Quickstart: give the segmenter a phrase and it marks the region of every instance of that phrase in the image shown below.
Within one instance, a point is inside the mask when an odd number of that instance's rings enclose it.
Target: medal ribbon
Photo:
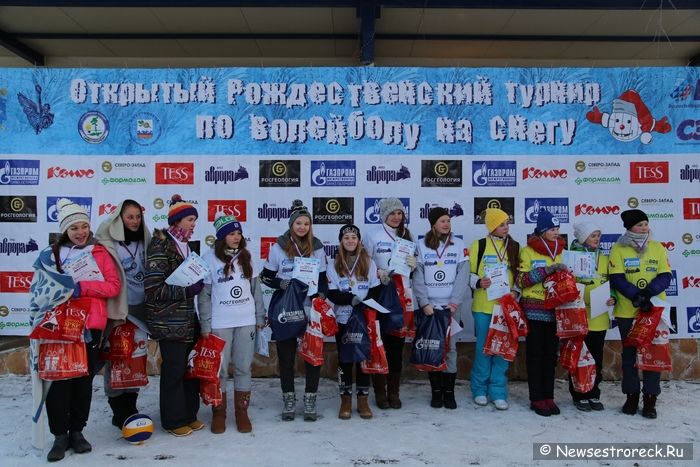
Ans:
[[[441,260],[441,259],[445,252],[447,248],[450,243],[452,237],[452,233],[450,231],[450,233],[444,244],[444,246],[441,252],[436,249],[436,252],[439,260]]]
[[[506,237],[504,244],[501,250],[499,251],[498,247],[496,245],[492,235],[489,235],[489,237],[493,246],[495,251],[496,251],[499,262],[499,263],[503,263],[506,257],[507,253],[507,248],[509,240],[509,237]]]
[[[396,238],[387,230],[385,225],[383,223],[382,226],[385,232],[389,237],[392,241],[396,241]]]
[[[555,241],[555,245],[554,252],[552,252],[552,251],[548,245],[548,243],[541,237],[539,237],[542,242],[544,245],[552,260],[555,261],[555,259],[558,253],[558,246],[559,242]]]
[[[134,242],[136,243],[136,247],[133,253],[131,251],[128,247],[127,245],[122,242],[119,242],[120,246],[122,246],[129,254],[132,259],[132,260],[136,261],[136,257],[138,252],[139,246],[139,242]]]

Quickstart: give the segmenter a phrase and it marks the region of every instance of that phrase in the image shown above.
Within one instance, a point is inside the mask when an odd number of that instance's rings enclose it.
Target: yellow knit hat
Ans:
[[[504,222],[508,221],[509,217],[507,213],[500,209],[496,208],[489,208],[485,210],[485,224],[487,229],[489,233],[493,232],[498,226]]]

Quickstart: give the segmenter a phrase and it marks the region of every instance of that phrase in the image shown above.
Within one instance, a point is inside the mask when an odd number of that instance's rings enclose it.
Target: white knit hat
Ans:
[[[62,198],[57,201],[56,205],[58,212],[59,226],[61,233],[65,233],[71,225],[80,222],[90,223],[90,219],[85,209],[81,206],[66,198]]]
[[[380,215],[382,222],[386,223],[386,220],[391,213],[397,210],[403,211],[404,219],[406,215],[404,204],[398,198],[392,197],[388,197],[390,198],[385,198],[380,201],[379,210],[380,208]]]
[[[579,243],[583,245],[588,237],[595,231],[601,231],[601,228],[594,223],[585,221],[581,221],[576,223],[573,225],[574,235]]]

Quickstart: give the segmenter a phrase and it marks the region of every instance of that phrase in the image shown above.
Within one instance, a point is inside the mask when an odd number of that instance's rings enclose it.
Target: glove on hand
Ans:
[[[280,281],[280,288],[281,290],[285,290],[288,286],[290,282],[290,280],[289,279],[285,279]]]
[[[545,271],[546,275],[550,275],[560,270],[564,270],[568,268],[567,267],[566,265],[562,263],[555,263],[553,264],[545,267]]]
[[[353,295],[351,303],[353,307],[358,305],[363,302],[362,301],[357,295]]]
[[[378,270],[380,282],[384,285],[388,285],[391,281],[391,272],[383,269],[379,269],[381,270]]]
[[[406,264],[410,267],[412,271],[415,270],[417,263],[416,257],[414,256],[407,256],[405,259]]]
[[[199,280],[199,281],[195,283],[188,286],[187,285],[186,292],[186,296],[189,297],[193,297],[197,295],[201,292],[204,287],[204,285],[203,280]]]

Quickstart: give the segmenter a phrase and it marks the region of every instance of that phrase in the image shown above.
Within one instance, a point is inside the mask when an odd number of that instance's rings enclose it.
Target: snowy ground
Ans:
[[[483,465],[506,466],[523,465],[624,465],[628,466],[697,465],[700,458],[700,406],[698,402],[699,383],[674,381],[662,382],[662,394],[658,402],[659,418],[654,420],[619,413],[623,400],[618,383],[602,383],[606,411],[582,414],[573,407],[564,381],[557,381],[556,395],[562,409],[562,415],[545,418],[536,415],[527,408],[527,383],[510,383],[510,410],[501,413],[492,406],[476,407],[468,397],[468,383],[458,381],[458,410],[432,409],[428,406],[429,386],[426,380],[407,382],[402,387],[403,409],[382,411],[373,407],[375,419],[364,421],[355,413],[349,422],[337,419],[338,400],[336,383],[322,379],[319,394],[319,411],[324,417],[315,423],[305,422],[299,416],[295,422],[280,422],[281,398],[278,379],[255,379],[250,414],[255,429],[250,435],[236,432],[230,412],[226,434],[214,435],[207,429],[211,418],[211,408],[202,406],[199,418],[207,423],[207,428],[186,438],[176,438],[159,429],[157,388],[159,380],[154,377],[138,399],[141,411],[151,416],[158,427],[151,439],[141,446],[133,446],[120,439],[120,432],[109,423],[111,415],[98,377],[95,381],[91,415],[84,434],[93,445],[93,453],[77,455],[69,451],[61,466],[113,465],[136,466],[277,466],[328,465],[337,466],[393,465],[404,466],[428,465],[447,466]],[[648,460],[642,461],[533,461],[532,442],[695,442],[694,460],[689,462]],[[0,462],[3,466],[46,465],[45,454],[31,447],[31,396],[29,376],[0,376],[0,410],[3,422],[0,426]],[[297,392],[299,399],[303,381],[297,378]],[[299,401],[298,414],[303,409]]]

